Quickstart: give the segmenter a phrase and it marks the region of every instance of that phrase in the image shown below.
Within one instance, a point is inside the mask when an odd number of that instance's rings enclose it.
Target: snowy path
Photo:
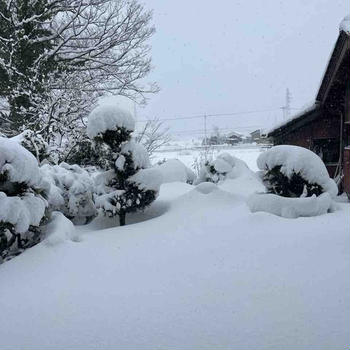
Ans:
[[[187,184],[163,184],[161,197],[145,216],[156,218],[124,227],[90,232],[107,224],[97,221],[81,229],[83,240],[77,243],[68,241],[53,247],[39,245],[0,267],[0,348],[43,349],[73,348],[78,349],[148,349],[152,348],[169,349],[213,348],[248,349],[345,349],[350,343],[349,329],[350,323],[349,204],[342,204],[336,213],[313,218],[285,219],[262,213],[251,214],[240,196],[219,190],[206,194],[200,193]]]

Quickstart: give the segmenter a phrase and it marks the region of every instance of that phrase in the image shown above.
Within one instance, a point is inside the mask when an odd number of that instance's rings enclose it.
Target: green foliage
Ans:
[[[281,166],[275,166],[275,167],[266,171],[263,177],[264,183],[269,193],[273,193],[285,197],[298,197],[302,196],[306,197],[310,197],[315,194],[317,196],[321,195],[323,191],[321,186],[317,184],[312,184],[303,178],[300,173],[295,173],[289,178],[281,172]]]

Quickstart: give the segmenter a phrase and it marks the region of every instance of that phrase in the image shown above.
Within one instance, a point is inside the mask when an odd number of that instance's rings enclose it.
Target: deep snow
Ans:
[[[350,323],[349,238],[349,203],[339,203],[339,211],[312,218],[287,219],[264,213],[252,214],[244,202],[243,187],[252,192],[259,187],[254,178],[245,184],[240,180],[229,180],[219,187],[205,183],[196,187],[183,183],[168,183],[162,185],[159,197],[145,213],[130,215],[128,222],[136,224],[112,228],[116,220],[98,218],[88,225],[80,227],[75,234],[65,232],[64,237],[76,237],[65,241],[52,239],[49,244],[43,242],[14,259],[0,266],[0,348],[23,349],[169,349],[214,349],[344,349],[350,344],[349,327]]]

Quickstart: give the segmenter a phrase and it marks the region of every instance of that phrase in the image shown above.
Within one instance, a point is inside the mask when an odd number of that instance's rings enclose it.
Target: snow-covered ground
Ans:
[[[0,348],[23,349],[199,349],[345,349],[350,343],[350,270],[349,203],[339,203],[337,212],[310,218],[286,219],[266,213],[250,213],[245,201],[249,194],[260,189],[261,184],[251,179],[241,179],[225,181],[220,187],[206,183],[195,186],[176,182],[162,185],[159,198],[143,213],[130,215],[125,227],[118,227],[117,220],[98,218],[88,225],[76,227],[75,234],[63,233],[67,240],[55,239],[45,241],[0,266]],[[248,159],[253,151],[247,150],[242,153]],[[65,232],[72,227],[62,222]]]
[[[194,147],[193,144],[185,144],[179,143],[178,145],[173,146],[168,149],[163,149],[154,153],[152,157],[152,162],[155,163],[164,159],[171,159],[175,158],[181,160],[185,165],[194,170],[194,164],[195,160],[200,158],[201,153],[204,154],[204,148],[200,148],[200,146]],[[251,170],[256,171],[258,170],[256,160],[259,155],[263,150],[263,147],[256,145],[249,145],[241,144],[243,145],[231,146],[219,146],[211,147],[208,152],[209,157],[211,154],[215,160],[218,154],[223,152],[228,153],[245,161]]]

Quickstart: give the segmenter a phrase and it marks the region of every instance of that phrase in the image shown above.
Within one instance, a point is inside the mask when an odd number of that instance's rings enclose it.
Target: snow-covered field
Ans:
[[[337,212],[310,218],[286,219],[266,213],[250,213],[245,201],[248,195],[262,186],[252,179],[226,180],[221,186],[201,184],[196,187],[183,183],[168,183],[162,185],[159,198],[144,213],[130,215],[127,221],[130,225],[118,227],[117,220],[98,218],[88,225],[76,227],[72,240],[43,242],[10,261],[0,266],[0,349],[198,349],[333,349],[346,349],[350,343],[350,269],[349,204],[339,202]],[[261,150],[256,148],[229,151],[252,166]],[[179,158],[188,165],[194,155],[181,154]]]
[[[239,145],[237,146],[219,146],[213,147],[208,151],[208,155],[214,158],[221,152],[228,153],[245,161],[251,170],[256,171],[258,170],[256,160],[259,155],[263,150],[262,146],[256,145]],[[158,151],[153,154],[152,158],[153,164],[164,159],[169,159],[176,158],[182,161],[185,165],[194,170],[194,165],[195,160],[200,158],[201,153],[204,154],[204,149],[198,147],[190,149],[191,146],[187,144],[181,144],[177,147],[173,147],[169,150],[165,149]]]

